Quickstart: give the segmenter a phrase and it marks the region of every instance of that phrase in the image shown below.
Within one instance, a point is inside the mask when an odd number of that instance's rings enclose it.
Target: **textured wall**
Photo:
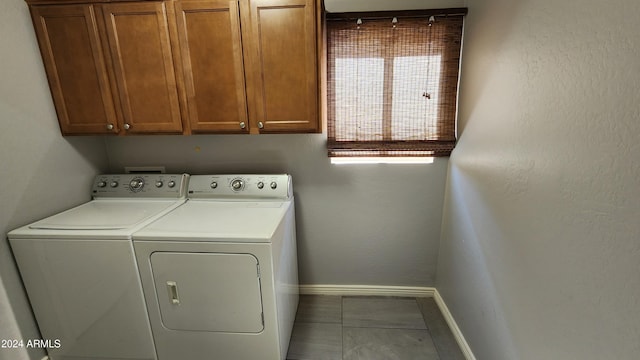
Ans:
[[[27,7],[23,0],[5,0],[0,2],[0,94],[0,160],[3,178],[0,193],[0,233],[4,234],[14,228],[88,200],[91,181],[96,173],[107,168],[104,141],[98,138],[73,138],[63,139],[60,134],[50,94]],[[4,235],[0,241],[0,339],[31,339],[40,338],[7,241]],[[44,354],[41,350],[19,350],[0,349],[0,360],[40,359]]]
[[[437,285],[479,360],[553,359],[637,359],[640,352],[640,210],[640,22],[640,3],[634,0],[595,1],[507,0],[470,0],[466,26],[460,102],[461,139],[450,160],[437,279]]]
[[[419,286],[434,286],[447,163],[447,159],[437,159],[433,164],[419,165],[330,165],[326,152],[326,135],[243,135],[123,137],[108,139],[107,144],[112,172],[120,172],[125,166],[166,165],[167,171],[199,174],[216,173],[292,173],[296,202],[300,282],[304,284],[341,284]]]

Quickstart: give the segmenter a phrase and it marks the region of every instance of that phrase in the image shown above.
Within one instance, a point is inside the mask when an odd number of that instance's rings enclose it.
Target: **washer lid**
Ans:
[[[107,199],[103,200],[94,200],[71,209],[36,222],[28,226],[30,229],[55,230],[114,230],[129,229],[176,204],[176,200],[150,200]]]
[[[291,201],[267,202],[245,202],[194,200],[190,200],[180,207],[155,221],[133,235],[134,240],[163,240],[208,241],[261,242],[270,242],[290,206]]]

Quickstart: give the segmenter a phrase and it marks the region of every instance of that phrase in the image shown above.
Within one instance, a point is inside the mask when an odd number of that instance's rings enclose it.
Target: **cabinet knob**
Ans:
[[[261,121],[258,122],[258,127],[259,129],[263,129],[264,127],[264,123]]]
[[[245,129],[246,125],[245,122],[240,122],[239,126],[240,126],[241,129]]]
[[[114,125],[112,124],[107,124],[106,127],[107,130],[112,130],[114,129]]]
[[[127,123],[125,123],[123,127],[124,127],[125,130],[129,130],[131,127],[131,125]]]

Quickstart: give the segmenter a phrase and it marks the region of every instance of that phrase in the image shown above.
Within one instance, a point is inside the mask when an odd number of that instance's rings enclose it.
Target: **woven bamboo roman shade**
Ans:
[[[457,92],[463,17],[458,10],[458,15],[433,16],[424,13],[404,12],[396,15],[369,13],[361,17],[356,17],[351,14],[327,15],[327,34],[328,152],[330,157],[384,156],[449,156],[456,143]]]

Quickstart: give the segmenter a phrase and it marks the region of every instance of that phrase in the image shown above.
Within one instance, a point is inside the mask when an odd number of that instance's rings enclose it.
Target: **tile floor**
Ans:
[[[416,298],[353,296],[313,296],[305,295],[300,297],[300,302],[288,352],[287,360],[411,360],[415,359],[434,360],[464,360],[464,357],[437,306],[433,298]]]

